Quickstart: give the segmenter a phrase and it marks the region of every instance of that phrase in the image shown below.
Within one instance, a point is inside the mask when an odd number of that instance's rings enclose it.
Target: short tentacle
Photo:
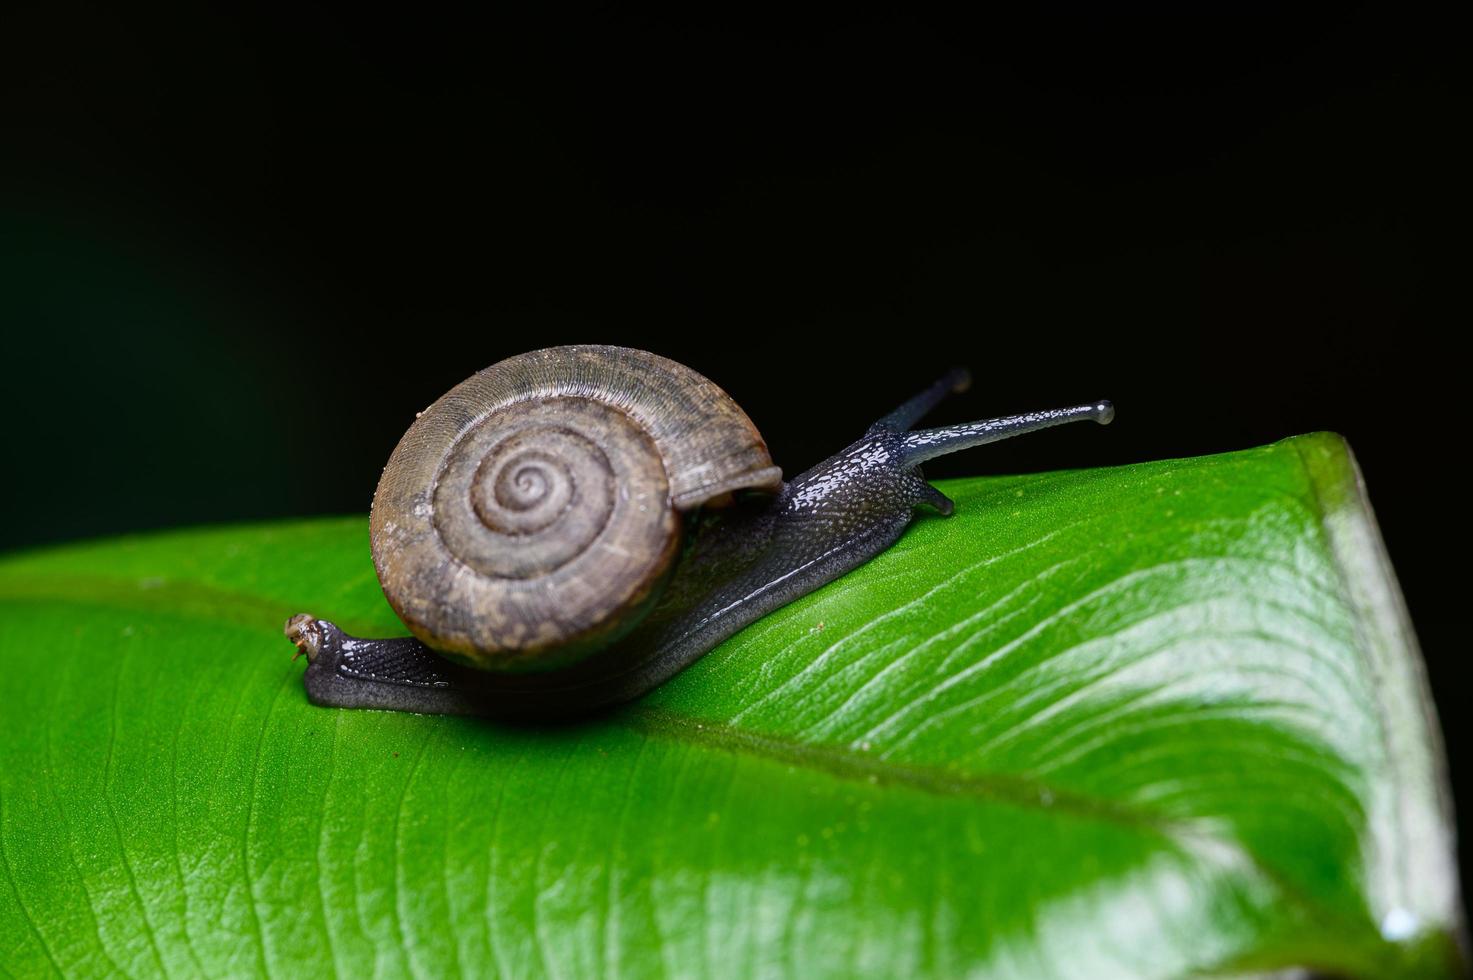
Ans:
[[[916,473],[911,477],[912,481],[909,485],[914,495],[914,504],[923,504],[931,507],[944,516],[948,517],[952,515],[955,506],[952,500]]]

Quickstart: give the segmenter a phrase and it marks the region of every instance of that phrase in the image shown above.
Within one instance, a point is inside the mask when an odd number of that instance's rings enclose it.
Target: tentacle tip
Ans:
[[[972,378],[970,371],[964,367],[955,367],[949,372],[950,389],[952,393],[960,394],[971,388]]]
[[[309,614],[304,613],[293,616],[287,620],[284,629],[284,634],[297,647],[292,659],[296,660],[298,656],[305,655],[309,663],[313,661],[321,651],[324,640],[324,623]]]
[[[1093,416],[1095,421],[1102,425],[1108,425],[1115,419],[1115,409],[1112,402],[1108,400],[1101,400],[1093,406]]]

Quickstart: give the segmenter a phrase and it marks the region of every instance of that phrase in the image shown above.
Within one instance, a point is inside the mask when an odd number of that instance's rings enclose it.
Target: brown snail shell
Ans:
[[[740,407],[719,387],[689,367],[648,352],[609,346],[571,346],[534,351],[499,362],[458,385],[423,412],[401,439],[381,477],[371,511],[372,555],[385,596],[412,633],[429,647],[483,669],[522,672],[554,669],[581,659],[633,626],[657,596],[679,553],[683,513],[739,488],[778,489],[783,481],[758,431]]]

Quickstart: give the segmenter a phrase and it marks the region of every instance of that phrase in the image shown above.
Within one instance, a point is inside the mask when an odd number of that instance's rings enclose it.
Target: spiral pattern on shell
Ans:
[[[371,524],[374,560],[387,598],[412,632],[429,645],[480,668],[515,671],[552,669],[585,657],[633,625],[654,601],[679,552],[682,511],[737,487],[776,487],[781,479],[754,427],[729,396],[696,372],[654,354],[609,347],[571,347],[532,352],[494,365],[458,386],[421,414],[397,447],[376,491]]]

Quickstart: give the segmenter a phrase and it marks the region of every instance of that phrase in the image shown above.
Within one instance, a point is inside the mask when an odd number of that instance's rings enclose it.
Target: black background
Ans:
[[[932,464],[929,476],[1099,465],[1237,449],[1320,428],[1344,432],[1357,452],[1429,662],[1460,784],[1464,575],[1448,575],[1465,496],[1451,486],[1466,438],[1454,424],[1463,373],[1439,333],[1467,324],[1435,297],[1451,261],[1450,205],[1466,175],[1453,149],[1468,103],[1453,83],[1452,31],[1396,6],[1169,12],[1133,5],[1102,17],[1055,4],[1028,15],[701,5],[691,12],[476,13],[300,6],[274,11],[53,3],[8,8],[0,38],[0,288],[6,430],[0,549],[182,524],[366,511],[379,469],[415,412],[474,370],[525,349],[572,341],[644,346],[692,365],[734,393],[791,474],[848,442],[879,414],[954,362],[971,366],[978,384],[935,416],[943,422],[1111,396],[1120,414],[1113,428],[1073,427]]]

